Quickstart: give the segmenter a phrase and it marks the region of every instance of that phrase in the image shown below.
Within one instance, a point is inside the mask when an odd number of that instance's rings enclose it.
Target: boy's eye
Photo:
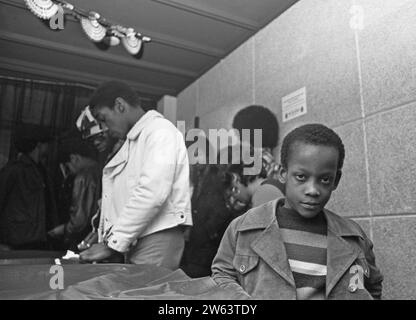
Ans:
[[[300,181],[302,182],[306,180],[306,178],[304,174],[296,174],[295,176],[296,180]]]
[[[328,176],[329,177],[323,177],[321,180],[323,184],[330,184],[332,180],[332,178]]]

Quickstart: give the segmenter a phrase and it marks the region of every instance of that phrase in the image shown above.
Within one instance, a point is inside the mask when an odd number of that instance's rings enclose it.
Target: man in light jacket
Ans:
[[[106,125],[111,136],[125,140],[124,144],[103,169],[102,209],[99,230],[99,242],[80,254],[80,258],[85,261],[101,261],[109,258],[117,252],[125,254],[127,262],[137,264],[154,264],[172,269],[178,268],[184,246],[183,226],[192,225],[190,198],[188,157],[183,137],[179,130],[159,113],[153,110],[143,110],[138,95],[124,83],[116,82],[107,82],[100,86],[93,95],[90,102],[91,111],[95,118]]]

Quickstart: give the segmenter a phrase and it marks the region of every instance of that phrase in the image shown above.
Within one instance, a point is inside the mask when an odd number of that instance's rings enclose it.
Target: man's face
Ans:
[[[39,160],[41,164],[46,165],[47,158],[48,156],[49,144],[46,142],[39,142],[37,148],[38,148]]]
[[[47,142],[43,142],[39,143],[39,155],[42,157],[46,157],[48,155],[49,145]]]
[[[111,148],[114,144],[114,139],[110,138],[107,131],[105,131],[98,135],[94,136],[90,138],[92,143],[97,149],[100,153],[104,152],[111,149]]]
[[[288,160],[287,168],[280,168],[280,181],[286,185],[286,196],[285,207],[293,209],[306,218],[312,218],[322,211],[329,200],[332,192],[336,189],[340,176],[337,176],[338,152],[334,147],[301,143],[295,143],[291,148]]]
[[[106,106],[101,107],[97,107],[92,110],[92,114],[97,121],[103,123],[108,129],[109,135],[116,138],[125,138],[127,134],[128,130],[128,124],[124,112],[120,112],[117,108],[111,109]]]

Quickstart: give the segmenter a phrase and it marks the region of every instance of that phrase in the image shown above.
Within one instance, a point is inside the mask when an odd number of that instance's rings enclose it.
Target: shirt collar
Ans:
[[[146,125],[154,120],[154,119],[159,118],[163,118],[163,115],[158,112],[155,110],[149,110],[140,118],[130,130],[127,135],[127,139],[130,140],[136,140],[139,135]]]
[[[284,198],[272,201],[271,201],[260,206],[252,209],[248,212],[237,231],[241,231],[257,229],[266,229],[274,221],[275,217],[276,207],[284,204]],[[364,236],[361,230],[356,223],[347,219],[343,218],[324,208],[324,212],[327,223],[328,229],[338,236],[355,236],[363,238]],[[262,211],[260,215],[258,210]]]

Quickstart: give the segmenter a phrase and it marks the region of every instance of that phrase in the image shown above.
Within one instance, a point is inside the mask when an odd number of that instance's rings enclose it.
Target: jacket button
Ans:
[[[117,243],[117,240],[113,239],[115,240],[111,241],[115,244]]]
[[[357,289],[357,285],[353,284],[351,284],[348,286],[348,290],[352,293],[354,293]]]
[[[241,265],[239,269],[241,273],[242,271],[242,273],[246,270],[246,266],[245,265]]]

